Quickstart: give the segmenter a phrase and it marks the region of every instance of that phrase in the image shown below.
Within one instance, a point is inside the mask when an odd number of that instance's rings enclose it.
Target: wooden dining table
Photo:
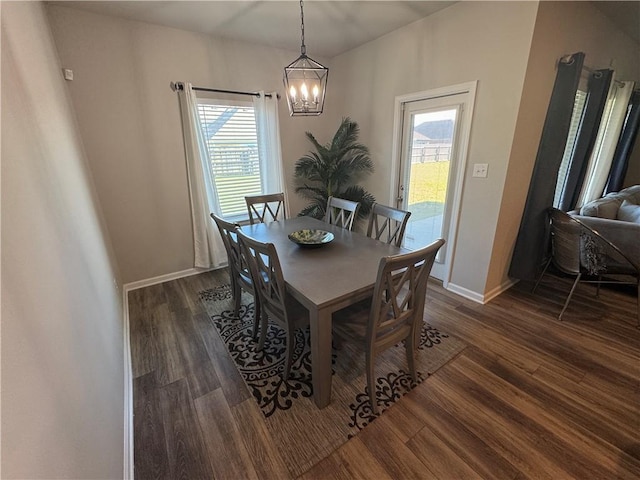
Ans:
[[[275,245],[289,293],[309,311],[313,393],[315,403],[320,408],[326,407],[331,401],[332,361],[332,314],[371,295],[375,284],[379,263],[382,257],[402,253],[408,250],[373,239],[363,234],[347,230],[310,217],[297,217],[276,222],[242,226],[243,232],[259,241]],[[318,229],[333,233],[334,240],[318,248],[303,247],[288,239],[288,234],[303,229]]]

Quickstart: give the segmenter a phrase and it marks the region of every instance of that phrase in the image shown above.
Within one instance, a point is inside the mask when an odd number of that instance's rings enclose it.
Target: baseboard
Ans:
[[[132,365],[130,342],[130,328],[128,301],[128,291],[123,288],[123,324],[124,332],[123,336],[124,340],[124,443],[123,480],[134,480],[134,440],[133,401],[133,388]]]
[[[487,303],[519,282],[519,280],[515,279],[509,279],[504,282],[488,292],[484,294],[484,302],[482,303]]]
[[[482,304],[484,303],[484,299],[483,295],[473,291],[449,282],[447,285],[446,289],[451,292],[478,303]]]
[[[172,273],[166,274],[151,278],[124,284],[124,289],[125,295],[130,291],[178,279],[206,272],[213,269],[199,268],[192,268],[189,269]]]
[[[447,290],[480,304],[486,304],[499,295],[510,288],[518,282],[518,280],[509,279],[483,295],[455,284],[449,283],[446,288]]]

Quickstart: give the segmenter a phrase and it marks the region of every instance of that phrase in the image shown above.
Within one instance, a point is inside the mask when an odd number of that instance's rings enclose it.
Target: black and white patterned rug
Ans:
[[[333,351],[332,403],[321,411],[314,405],[311,375],[311,355],[309,343],[309,328],[298,330],[295,337],[294,359],[289,380],[282,379],[286,341],[285,331],[276,325],[270,323],[264,350],[257,351],[257,342],[252,336],[254,305],[252,295],[243,294],[239,318],[235,317],[230,286],[226,284],[200,292],[199,296],[246,384],[264,415],[271,434],[290,448],[280,449],[293,475],[300,474],[358,432],[377,417],[371,411],[366,385],[365,357],[364,348],[345,343]],[[378,406],[381,414],[415,386],[407,369],[405,347],[401,344],[388,350],[377,357],[375,365]],[[441,332],[425,323],[421,332],[421,339],[416,361],[419,383],[463,350],[464,343]]]

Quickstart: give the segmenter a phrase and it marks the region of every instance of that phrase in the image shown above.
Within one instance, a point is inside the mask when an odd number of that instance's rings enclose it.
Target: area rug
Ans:
[[[345,342],[332,352],[333,373],[331,404],[323,409],[318,409],[312,399],[311,360],[308,327],[297,331],[291,375],[287,381],[282,379],[286,341],[284,331],[274,324],[270,324],[264,350],[257,351],[257,342],[252,336],[254,304],[252,296],[244,293],[238,319],[234,314],[230,285],[222,285],[199,293],[199,297],[250,391],[264,414],[267,427],[292,475],[297,477],[325,457],[376,418],[371,409],[367,392],[364,348]],[[377,397],[380,415],[415,386],[407,369],[404,346],[400,344],[377,356],[375,365]],[[419,383],[462,351],[466,345],[461,341],[447,335],[424,323],[416,363]]]

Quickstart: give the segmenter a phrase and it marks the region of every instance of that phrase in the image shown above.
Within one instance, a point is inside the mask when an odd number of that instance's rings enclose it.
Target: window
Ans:
[[[253,104],[249,102],[236,101],[232,102],[206,99],[198,99],[198,115],[206,143],[210,169],[217,193],[222,216],[235,221],[247,219],[245,196],[264,193],[260,157],[259,159],[256,120]]]
[[[593,151],[589,162],[585,180],[577,206],[581,206],[603,195],[610,172],[614,154],[623,126],[634,82],[625,82],[613,81],[602,116]]]
[[[612,70],[599,70],[589,73],[588,89],[583,87],[583,76],[575,96],[570,127],[565,148],[559,169],[553,204],[557,208],[577,208],[603,195],[610,172],[614,154],[622,129],[634,82],[625,82],[614,80]],[[569,196],[565,195],[566,188],[574,190]],[[579,155],[589,155],[576,157],[576,148],[581,148]],[[600,115],[597,120],[595,114]]]

